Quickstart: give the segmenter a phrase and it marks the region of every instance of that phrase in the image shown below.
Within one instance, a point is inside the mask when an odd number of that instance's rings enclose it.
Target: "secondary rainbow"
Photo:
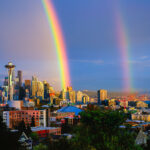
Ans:
[[[42,4],[44,8],[45,13],[48,21],[50,31],[51,31],[53,38],[57,54],[59,67],[60,73],[61,82],[61,86],[63,89],[70,85],[70,76],[69,72],[68,61],[66,47],[64,40],[64,37],[62,33],[61,26],[58,19],[57,14],[55,10],[54,6],[52,2],[52,0],[42,0]]]
[[[117,37],[117,41],[119,50],[121,54],[121,63],[123,70],[123,90],[127,92],[131,92],[133,89],[132,84],[131,67],[130,62],[130,58],[129,51],[130,53],[129,43],[129,39],[128,41],[129,37],[128,38],[127,33],[124,22],[123,23],[123,18],[121,14],[121,10],[118,8],[120,7],[118,7],[115,12],[116,16],[116,21]]]

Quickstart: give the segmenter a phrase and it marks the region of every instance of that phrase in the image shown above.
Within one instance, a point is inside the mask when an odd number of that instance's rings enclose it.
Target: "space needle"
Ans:
[[[5,64],[5,68],[9,69],[8,70],[8,100],[13,100],[13,86],[12,75],[14,68],[15,70],[15,64],[14,66],[12,62],[9,62],[6,66]]]

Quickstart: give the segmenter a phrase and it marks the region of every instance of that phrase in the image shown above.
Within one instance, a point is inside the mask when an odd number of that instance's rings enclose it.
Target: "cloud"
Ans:
[[[83,63],[87,63],[99,65],[101,65],[105,62],[102,60],[90,60],[86,59],[84,60],[80,60],[76,59],[78,60],[71,60],[72,62]]]
[[[144,62],[140,60],[129,60],[128,63],[131,64],[136,64],[134,65],[138,64],[142,64]]]
[[[148,56],[141,56],[140,59],[143,60],[148,59],[150,57]]]
[[[144,67],[150,67],[150,60],[145,58],[146,59],[137,60],[133,60],[127,62],[133,65],[136,65]],[[147,56],[147,58],[148,58],[148,57]]]

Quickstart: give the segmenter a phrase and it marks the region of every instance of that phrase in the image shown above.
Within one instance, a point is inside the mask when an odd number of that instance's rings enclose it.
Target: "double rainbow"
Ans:
[[[132,83],[131,70],[131,66],[129,60],[130,62],[130,56],[129,39],[128,41],[129,37],[127,36],[127,32],[124,24],[122,14],[121,16],[121,11],[118,5],[118,8],[115,8],[115,15],[117,35],[117,41],[119,50],[121,54],[121,62],[123,74],[123,91],[128,92],[132,92],[133,90]]]
[[[70,86],[70,77],[69,73],[68,60],[66,50],[66,46],[64,41],[64,37],[62,33],[61,26],[58,19],[55,9],[53,5],[52,0],[42,0],[42,4],[44,8],[47,18],[49,26],[49,28],[53,36],[53,38],[55,45],[56,50],[58,59],[59,67],[60,72],[61,84],[62,89],[64,89],[68,86]]]

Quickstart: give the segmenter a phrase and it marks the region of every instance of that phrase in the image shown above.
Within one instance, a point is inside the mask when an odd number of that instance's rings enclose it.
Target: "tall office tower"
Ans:
[[[39,81],[37,83],[37,97],[41,98],[43,101],[44,97],[44,87],[43,82]]]
[[[68,86],[67,88],[66,95],[66,99],[68,99],[71,103],[75,103],[76,102],[75,97],[75,90],[74,92],[71,86]]]
[[[48,81],[43,81],[44,89],[44,99],[50,98],[49,97],[49,87],[50,87],[49,83],[46,82]]]
[[[100,105],[100,102],[106,100],[107,98],[107,90],[101,89],[100,90],[99,89],[97,93],[98,95],[98,102]]]
[[[82,102],[83,93],[80,91],[78,91],[77,94],[77,102]]]
[[[89,103],[89,96],[85,94],[82,98],[82,101],[84,104]]]
[[[75,91],[70,91],[69,94],[69,99],[71,103],[76,103],[75,96]]]
[[[67,89],[67,91],[70,91],[68,92],[72,91],[72,87],[70,86],[68,86]]]
[[[18,82],[18,86],[21,87],[22,86],[22,82],[23,78],[22,75],[22,71],[20,70],[18,70],[18,72],[17,76],[19,80]]]
[[[32,97],[35,97],[36,96],[37,88],[37,81],[38,81],[37,77],[33,76],[32,77]]]
[[[8,86],[8,77],[5,77],[4,82],[4,86]]]
[[[27,89],[31,89],[31,80],[25,80],[25,88]]]
[[[9,62],[6,66],[5,64],[5,68],[9,69],[8,70],[8,100],[13,100],[13,95],[14,87],[12,79],[12,75],[14,68],[15,70],[15,65],[12,64],[12,62]]]
[[[30,97],[31,91],[31,80],[25,80],[25,90],[27,90],[29,94]]]
[[[65,90],[64,88],[61,92],[61,98],[64,100],[66,100],[67,94],[66,88]]]
[[[32,76],[32,81],[38,81],[38,78],[36,76]]]
[[[39,98],[44,99],[44,87],[43,82],[39,81],[38,81],[37,77],[33,76],[32,79],[32,96],[35,97],[41,97]]]

